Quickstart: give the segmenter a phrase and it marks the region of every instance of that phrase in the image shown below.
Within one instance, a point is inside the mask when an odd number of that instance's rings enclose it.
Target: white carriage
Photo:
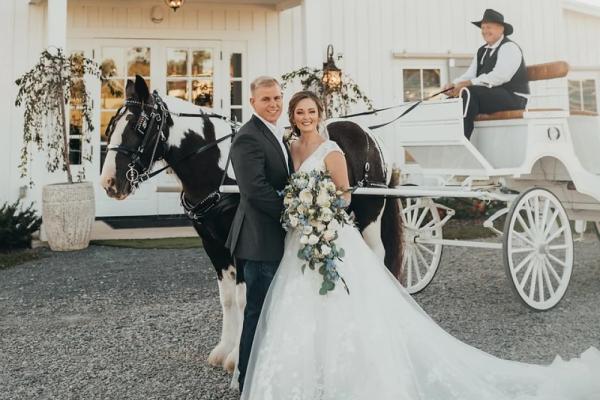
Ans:
[[[395,144],[402,146],[414,159],[418,166],[404,166],[412,179],[420,178],[416,186],[401,186],[390,190],[360,189],[371,194],[407,196],[403,212],[405,228],[404,278],[409,291],[415,293],[426,287],[434,277],[440,261],[443,246],[449,245],[501,249],[509,282],[517,295],[528,306],[537,310],[546,310],[555,306],[565,294],[573,267],[573,238],[571,221],[579,221],[573,225],[580,234],[585,227],[585,221],[593,221],[598,232],[600,217],[600,120],[597,115],[574,115],[562,109],[526,109],[479,116],[470,141],[463,136],[462,99],[423,102],[398,122],[394,131]],[[465,197],[505,201],[507,207],[491,216],[483,225],[498,234],[502,239],[494,242],[450,240],[443,239],[443,226],[455,212],[434,202],[439,197]],[[567,75],[569,65],[559,62],[529,67],[530,80],[558,78]],[[502,215],[506,216],[502,231],[493,225]]]

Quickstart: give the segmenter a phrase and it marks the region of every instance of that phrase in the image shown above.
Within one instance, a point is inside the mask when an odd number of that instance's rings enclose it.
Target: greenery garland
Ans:
[[[100,70],[96,63],[80,54],[73,54],[67,57],[62,50],[53,48],[52,52],[47,49],[42,52],[38,61],[28,72],[15,81],[19,89],[14,105],[24,107],[23,145],[19,167],[22,178],[30,174],[29,168],[32,158],[32,147],[36,146],[39,151],[45,151],[48,156],[46,167],[50,173],[60,169],[66,172],[69,183],[73,183],[69,153],[69,134],[67,122],[68,103],[81,114],[83,128],[81,134],[81,144],[82,159],[88,161],[92,159],[91,132],[94,128],[92,122],[93,102],[85,84],[84,75],[89,74],[100,78]],[[78,181],[85,180],[85,168],[83,165],[77,177]],[[30,177],[30,186],[34,183]]]

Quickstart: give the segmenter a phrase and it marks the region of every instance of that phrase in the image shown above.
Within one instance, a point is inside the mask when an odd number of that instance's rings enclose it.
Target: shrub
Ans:
[[[18,200],[12,204],[5,203],[0,209],[0,252],[8,252],[16,249],[27,248],[31,246],[32,237],[32,233],[38,230],[41,224],[41,219],[33,209],[33,204],[24,209],[20,205],[20,201]]]

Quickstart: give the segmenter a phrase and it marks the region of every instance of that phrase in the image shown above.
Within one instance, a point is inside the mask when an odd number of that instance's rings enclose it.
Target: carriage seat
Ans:
[[[566,76],[569,70],[568,62],[562,61],[553,62],[527,66],[528,81],[534,81],[559,78]],[[545,112],[546,113],[554,111],[564,111],[560,109],[539,108],[537,109],[513,110],[496,112],[491,114],[480,114],[476,116],[475,121],[488,121],[514,119],[522,119],[525,113]]]

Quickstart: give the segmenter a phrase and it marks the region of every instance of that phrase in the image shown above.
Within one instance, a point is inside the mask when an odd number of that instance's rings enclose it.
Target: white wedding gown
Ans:
[[[322,278],[317,272],[307,269],[303,274],[297,254],[300,245],[298,232],[289,232],[286,238],[284,255],[266,298],[254,341],[243,392],[241,398],[249,400],[530,400],[600,400],[600,351],[591,347],[578,358],[567,362],[558,358],[548,367],[499,359],[457,340],[437,325],[417,304],[368,247],[355,227],[345,226],[339,230],[338,246],[344,248],[346,254],[338,269],[348,285],[349,295],[339,283],[333,291],[324,296],[318,294]],[[341,151],[334,142],[326,141],[299,167],[302,172],[324,167],[324,157],[331,151]]]

